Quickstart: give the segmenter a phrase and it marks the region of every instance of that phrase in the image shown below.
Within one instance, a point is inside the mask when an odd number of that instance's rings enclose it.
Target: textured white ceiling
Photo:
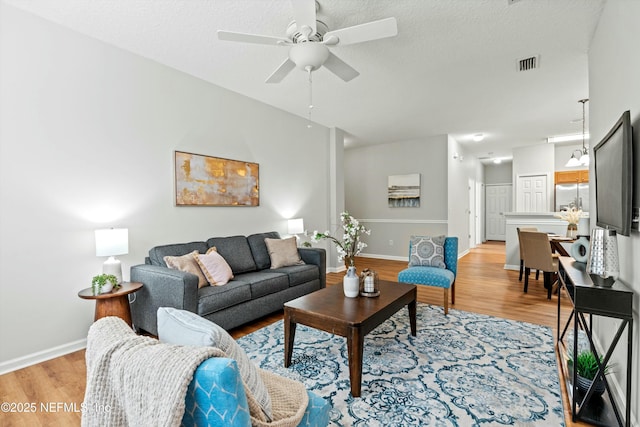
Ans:
[[[327,126],[338,127],[349,133],[352,146],[426,138],[438,134],[450,134],[479,156],[511,156],[511,147],[542,143],[547,136],[581,132],[581,122],[572,122],[582,116],[579,99],[588,97],[587,50],[601,12],[603,0],[520,0],[512,4],[505,0],[319,0],[318,18],[333,30],[388,17],[398,19],[398,37],[353,45],[331,48],[334,53],[360,72],[360,76],[347,84],[323,68],[313,73],[314,105],[312,120]],[[265,84],[264,80],[287,56],[287,47],[243,44],[216,40],[217,29],[285,37],[286,26],[293,18],[290,0],[3,0],[10,4],[72,29],[300,116],[307,117],[308,84],[305,72],[295,70],[279,84]],[[517,59],[540,54],[540,69],[518,73]],[[470,142],[474,133],[484,133],[486,137],[482,143]]]

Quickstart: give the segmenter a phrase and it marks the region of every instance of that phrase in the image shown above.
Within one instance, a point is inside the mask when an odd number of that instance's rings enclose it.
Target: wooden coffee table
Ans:
[[[290,367],[296,327],[298,323],[347,338],[349,372],[352,397],[360,397],[361,391],[362,367],[364,336],[370,332],[406,305],[408,310],[412,336],[416,336],[416,297],[417,293],[415,285],[385,281],[379,281],[380,296],[373,298],[364,297],[350,298],[345,297],[342,284],[331,286],[293,300],[284,304],[284,367]]]

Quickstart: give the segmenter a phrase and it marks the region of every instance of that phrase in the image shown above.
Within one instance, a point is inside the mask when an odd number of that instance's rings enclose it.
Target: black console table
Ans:
[[[561,361],[560,365],[566,382],[566,387],[571,405],[572,418],[574,422],[579,419],[600,426],[630,426],[631,404],[631,380],[633,313],[633,292],[618,280],[610,288],[595,286],[586,270],[586,264],[576,262],[572,257],[560,257],[559,268],[559,282],[561,287],[558,297],[557,346]],[[568,365],[569,354],[578,354],[579,329],[583,331],[587,338],[591,349],[597,358],[601,357],[596,348],[592,336],[592,319],[593,315],[621,319],[621,322],[608,349],[603,351],[604,355],[596,377],[604,378],[606,390],[602,396],[593,396],[593,386],[585,394],[577,388],[577,372]],[[625,416],[623,420],[602,368],[607,365],[614,350],[627,327],[627,342],[626,391]],[[561,307],[560,300],[563,288],[571,301],[573,309],[561,330]],[[573,342],[565,343],[566,334],[573,323]],[[589,322],[584,315],[588,315]]]

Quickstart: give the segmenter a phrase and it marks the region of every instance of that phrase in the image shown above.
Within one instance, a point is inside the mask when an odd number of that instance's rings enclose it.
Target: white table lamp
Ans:
[[[294,235],[299,234],[304,232],[304,229],[303,218],[296,218],[292,219],[288,219],[288,233],[292,235]]]
[[[120,284],[122,281],[122,273],[121,262],[113,256],[119,255],[128,254],[128,229],[124,228],[117,229],[112,228],[108,229],[101,229],[95,230],[96,252],[96,256],[109,256],[103,265],[103,274],[113,274],[117,279]]]
[[[304,229],[303,218],[294,218],[288,220],[288,233],[291,235],[295,235],[296,237],[296,242],[298,243],[300,238],[299,238],[298,234],[303,233],[304,233]]]

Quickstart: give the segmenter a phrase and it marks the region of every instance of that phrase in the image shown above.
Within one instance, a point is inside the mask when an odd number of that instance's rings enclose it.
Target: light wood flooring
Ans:
[[[524,295],[522,283],[518,281],[518,272],[504,270],[505,246],[500,242],[491,242],[481,245],[460,259],[456,287],[456,303],[449,309],[457,309],[548,326],[556,330],[557,296],[548,301],[541,281],[531,280],[528,293]],[[69,426],[80,425],[80,405],[83,400],[86,378],[84,351],[79,351],[0,376],[0,403],[7,402],[19,408],[25,404],[35,403],[37,410],[33,413],[14,413],[0,412],[0,426]],[[406,262],[358,257],[355,262],[359,271],[365,268],[375,269],[381,279],[395,280],[399,271],[406,267]],[[282,318],[282,311],[232,331],[232,335],[237,338],[261,328]],[[419,286],[418,291],[418,301],[442,306],[444,293],[441,289]],[[581,423],[572,423],[569,413],[570,405],[564,396],[565,420],[568,427],[588,425]],[[331,273],[327,275],[327,285],[340,284],[344,273]],[[42,409],[41,404],[48,405],[48,411]]]

